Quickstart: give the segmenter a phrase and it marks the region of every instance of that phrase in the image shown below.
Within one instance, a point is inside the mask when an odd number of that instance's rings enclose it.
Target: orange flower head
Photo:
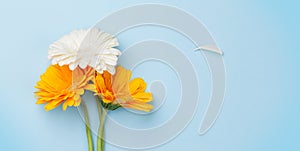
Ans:
[[[88,67],[84,69],[77,68],[71,71],[67,65],[62,66],[56,65],[50,65],[46,71],[43,75],[41,75],[40,79],[35,87],[35,88],[39,89],[35,93],[37,100],[36,104],[46,104],[44,107],[46,111],[52,110],[58,106],[63,103],[62,107],[64,111],[69,106],[79,106],[81,102],[81,98],[80,96],[84,94],[84,89],[91,90],[94,88],[94,85],[89,82],[94,79],[94,71],[92,68]]]
[[[130,81],[130,80],[132,73],[131,71],[124,68],[120,66],[117,66],[115,75],[111,75],[110,73],[105,71],[103,74],[96,73],[95,83],[96,89],[96,93],[102,100],[104,104],[111,104],[116,106],[135,109],[149,112],[153,107],[152,105],[148,104],[152,99],[152,94],[149,92],[145,92],[147,84],[145,82],[142,78],[136,78]]]

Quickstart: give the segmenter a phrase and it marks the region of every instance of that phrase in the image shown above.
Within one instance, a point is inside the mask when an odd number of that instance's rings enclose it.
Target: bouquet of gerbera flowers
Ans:
[[[94,150],[91,132],[89,124],[89,118],[86,105],[82,99],[82,95],[84,95],[85,91],[92,91],[97,99],[97,104],[100,121],[97,138],[97,151],[104,151],[104,137],[105,119],[108,111],[117,109],[121,107],[134,109],[148,112],[154,107],[147,102],[152,101],[152,94],[149,92],[145,92],[146,88],[146,82],[140,78],[131,79],[131,71],[119,65],[117,65],[118,57],[121,53],[116,47],[119,45],[118,40],[113,36],[98,29],[90,29],[88,30],[77,30],[72,32],[68,35],[64,36],[60,39],[52,44],[48,53],[48,58],[52,60],[52,65],[49,66],[45,73],[41,75],[40,79],[35,86],[37,90],[35,93],[37,100],[36,104],[46,104],[44,107],[47,112],[61,105],[63,110],[66,110],[69,105],[69,107],[82,105],[85,116],[87,138],[88,142],[88,150],[93,151]]]

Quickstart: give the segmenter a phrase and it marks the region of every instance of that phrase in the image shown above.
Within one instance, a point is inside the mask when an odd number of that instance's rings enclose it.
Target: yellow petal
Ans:
[[[106,91],[106,87],[103,76],[100,74],[96,74],[95,83],[96,81],[96,89],[98,93],[102,93]]]
[[[153,97],[152,99],[152,94],[148,92],[144,92],[142,93],[138,93],[132,96],[134,100],[136,100],[142,102],[147,102],[152,101]]]
[[[139,78],[136,78],[132,80],[129,85],[130,92],[132,95],[140,92],[144,92],[146,88],[147,84],[146,83],[143,79]]]
[[[65,111],[68,106],[77,106],[81,103],[80,95],[84,95],[84,88],[92,89],[92,85],[89,85],[90,79],[93,79],[94,73],[88,66],[86,69],[82,69],[78,68],[73,71],[71,71],[67,65],[62,66],[56,65],[52,65],[47,68],[45,73],[41,75],[40,79],[37,83],[35,87],[38,90],[34,93],[37,100],[36,104],[46,104],[44,107],[46,111],[51,110],[57,107],[63,103],[63,108]]]
[[[148,112],[152,109],[153,109],[153,106],[149,104],[139,104],[135,103],[133,104],[129,104],[123,107],[130,108],[143,111]]]
[[[117,66],[116,70],[116,74],[113,76],[112,87],[114,93],[119,94],[130,94],[129,91],[129,81],[132,73],[131,72],[131,71],[124,68],[120,66]]]
[[[95,85],[93,84],[88,84],[83,88],[85,89],[93,92],[97,92],[96,89]]]

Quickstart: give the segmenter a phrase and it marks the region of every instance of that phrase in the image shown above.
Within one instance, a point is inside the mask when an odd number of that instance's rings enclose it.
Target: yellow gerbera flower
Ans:
[[[96,93],[101,97],[104,104],[103,106],[107,108],[110,104],[114,106],[110,109],[115,109],[121,106],[126,108],[130,108],[138,110],[146,111],[150,111],[153,107],[152,105],[148,104],[148,102],[152,101],[152,94],[149,92],[145,92],[146,88],[146,84],[144,80],[140,78],[136,78],[130,81],[131,76],[132,72],[120,66],[117,66],[115,75],[111,75],[110,73],[106,71],[102,74],[96,73],[95,83],[96,89]]]
[[[46,71],[43,75],[41,75],[40,79],[35,87],[35,88],[39,89],[35,93],[37,100],[36,104],[46,104],[44,107],[46,111],[52,110],[58,106],[63,103],[62,109],[65,110],[69,106],[79,106],[81,102],[81,98],[80,96],[84,94],[84,89],[91,90],[95,86],[89,82],[94,79],[94,73],[95,73],[93,69],[89,67],[85,68],[86,69],[77,68],[72,72],[67,65],[62,66],[56,65],[51,65]]]

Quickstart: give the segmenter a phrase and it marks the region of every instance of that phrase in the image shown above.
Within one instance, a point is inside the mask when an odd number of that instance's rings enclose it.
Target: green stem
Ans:
[[[98,130],[97,148],[97,151],[104,151],[105,147],[105,143],[104,138],[105,137],[104,132],[105,122],[107,111],[106,109],[102,108],[102,107],[99,101],[98,100],[97,105],[98,111],[100,122]]]
[[[94,151],[93,145],[93,141],[90,127],[90,123],[88,113],[87,107],[85,103],[84,102],[84,101],[81,102],[84,113],[85,124],[86,128],[86,132],[88,143],[88,151]]]

